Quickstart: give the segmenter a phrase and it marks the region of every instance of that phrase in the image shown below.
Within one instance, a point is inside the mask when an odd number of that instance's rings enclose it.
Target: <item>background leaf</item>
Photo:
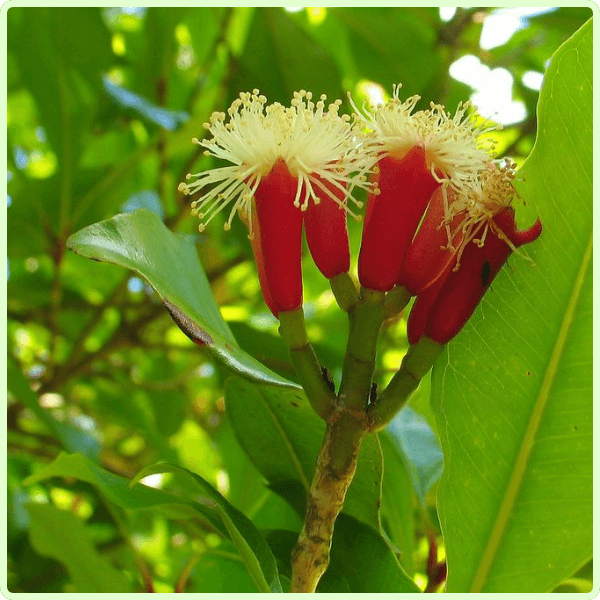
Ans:
[[[238,378],[230,378],[226,384],[226,404],[231,423],[243,448],[273,489],[304,514],[306,494],[309,490],[316,460],[324,436],[325,424],[314,412],[302,392],[271,386],[257,386]],[[379,504],[381,495],[382,461],[381,451],[375,436],[368,436],[362,443],[355,477],[348,491],[343,511],[379,531]]]
[[[545,228],[541,238],[526,251],[533,263],[517,254],[494,282],[492,289],[462,334],[457,337],[435,368],[432,393],[446,464],[438,495],[440,518],[447,546],[449,592],[548,592],[590,559],[592,552],[592,269],[592,163],[591,150],[592,78],[592,25],[590,21],[554,54],[539,101],[539,132],[533,152],[524,165],[525,183],[520,187],[524,198],[539,215]]]
[[[406,458],[390,436],[384,432],[378,434],[384,457],[384,473],[382,485],[382,494],[381,513],[382,527],[393,548],[396,550],[399,560],[409,575],[414,575],[414,547],[416,539],[415,496]]]
[[[398,413],[386,428],[386,434],[406,462],[414,489],[423,507],[426,503],[426,497],[433,485],[437,482],[443,471],[443,457],[437,436],[432,430],[424,418],[407,406]]]
[[[160,508],[168,515],[174,518],[189,518],[200,514],[210,519],[212,524],[219,528],[220,520],[214,516],[214,511],[195,502],[174,495],[161,490],[143,486],[130,489],[128,480],[108,472],[81,455],[61,453],[53,462],[45,466],[26,479],[22,484],[29,485],[54,477],[74,478],[91,484],[104,494],[111,502],[122,508],[135,510],[153,508]],[[222,526],[221,531],[226,532]]]
[[[231,536],[237,547],[241,548],[246,562],[254,563],[250,571],[259,590],[277,592],[281,590],[274,559],[267,545],[249,519],[231,505],[209,484],[201,478],[185,469],[164,463],[146,468],[131,482],[107,472],[79,454],[68,455],[63,453],[56,460],[27,479],[23,484],[28,485],[53,477],[71,477],[90,483],[95,486],[112,502],[120,507],[130,509],[143,509],[154,508],[173,518],[189,518],[195,516],[201,516],[208,520],[223,536]],[[204,495],[191,499],[142,485],[131,488],[132,484],[153,473],[176,472],[191,476],[196,485],[201,487]]]
[[[191,593],[237,593],[256,593],[256,587],[247,571],[243,567],[242,559],[236,553],[235,547],[231,544],[225,544],[214,551],[210,551],[204,554],[198,564],[194,566],[189,583],[186,588],[186,592]]]
[[[124,593],[130,591],[130,584],[120,571],[111,566],[96,550],[81,519],[72,513],[47,505],[31,503],[26,507],[31,519],[29,533],[33,547],[42,555],[54,558],[65,564],[78,593]]]
[[[149,475],[160,473],[173,473],[183,475],[191,479],[209,500],[212,507],[216,509],[232,541],[237,547],[249,573],[260,592],[282,592],[274,557],[266,543],[252,523],[247,517],[233,506],[207,482],[199,476],[186,469],[165,463],[147,467],[137,475],[131,484],[138,482]]]
[[[30,388],[25,378],[10,357],[7,364],[8,390],[31,410],[43,422],[53,431],[61,442],[65,450],[69,452],[78,452],[95,461],[99,458],[100,443],[94,437],[72,424],[59,421],[51,416],[48,412],[42,409],[36,395]]]
[[[305,34],[303,30],[284,12],[275,8],[266,8],[254,12],[249,36],[253,43],[239,58],[239,77],[231,96],[237,96],[240,92],[256,87],[272,101],[287,103],[291,100],[294,92],[303,89],[312,90],[317,97],[325,93],[331,102],[341,96],[342,92],[339,82],[339,74],[335,64],[327,54]],[[264,69],[265,64],[270,61],[274,62],[275,69]]]

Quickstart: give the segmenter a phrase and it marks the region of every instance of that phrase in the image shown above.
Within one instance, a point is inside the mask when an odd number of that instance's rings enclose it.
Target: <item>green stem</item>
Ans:
[[[430,369],[445,346],[423,336],[417,343],[411,346],[406,354],[398,371],[374,404],[369,407],[368,415],[370,423],[370,430],[375,431],[385,426],[398,412],[404,405],[412,393],[418,386],[422,378]]]
[[[340,389],[335,410],[326,418],[327,426],[325,437],[318,457],[308,503],[304,526],[292,555],[292,577],[291,592],[315,592],[318,582],[328,567],[330,550],[335,522],[343,506],[347,491],[354,477],[361,443],[368,430],[367,411],[375,362],[378,335],[385,316],[384,293],[363,288],[359,297],[348,309],[350,328]]]
[[[385,316],[385,308],[384,303],[385,293],[362,288],[359,300],[350,312],[350,328],[339,395],[339,405],[362,414],[366,412],[371,390],[372,377],[375,366],[377,343],[379,332]]]
[[[303,309],[279,313],[280,325],[280,333],[289,348],[290,356],[303,388],[314,411],[325,420],[330,415],[335,405],[335,395],[325,380],[316,355],[308,339],[305,325]]]

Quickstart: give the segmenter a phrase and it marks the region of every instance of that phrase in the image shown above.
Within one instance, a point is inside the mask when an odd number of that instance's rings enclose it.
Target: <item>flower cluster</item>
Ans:
[[[542,229],[540,219],[528,230],[517,230],[511,201],[515,193],[511,181],[513,174],[510,165],[499,167],[492,165],[481,175],[476,188],[470,190],[465,207],[460,198],[450,205],[449,215],[440,218],[434,197],[408,256],[406,287],[418,295],[410,314],[408,325],[409,343],[414,344],[424,335],[436,342],[444,344],[454,337],[463,327],[481,300],[495,276],[514,250],[537,239]],[[443,245],[439,231],[448,225],[448,245]]]
[[[325,107],[325,95],[314,103],[310,92],[296,92],[289,107],[268,103],[258,90],[241,95],[225,113],[215,113],[206,125],[213,138],[195,142],[206,148],[205,153],[227,161],[231,165],[192,175],[178,189],[188,195],[205,189],[205,194],[191,205],[202,221],[200,230],[222,210],[229,208],[226,230],[237,212],[247,225],[265,301],[275,315],[302,307],[301,239],[303,229],[315,264],[331,280],[351,268],[346,219],[348,213],[360,219],[356,211],[362,205],[353,195],[355,188],[366,189],[368,196],[357,274],[364,289],[385,293],[400,285],[417,298],[409,320],[409,338],[412,344],[424,336],[444,344],[464,325],[509,254],[521,245],[535,240],[542,230],[539,221],[528,231],[517,231],[511,204],[516,192],[513,186],[514,164],[494,160],[493,145],[485,134],[493,129],[468,102],[460,105],[453,116],[434,102],[427,110],[415,111],[418,95],[401,101],[397,85],[389,102],[381,105],[364,105],[360,111],[350,99],[354,115],[339,115],[340,99]]]
[[[339,116],[340,99],[326,107],[324,94],[315,104],[309,91],[296,92],[289,108],[277,103],[266,106],[266,98],[255,89],[252,93],[242,93],[229,109],[228,116],[216,112],[205,126],[213,136],[209,141],[193,140],[206,148],[205,154],[226,160],[233,165],[187,176],[187,182],[180,184],[179,190],[189,195],[209,187],[202,198],[193,202],[194,212],[201,218],[200,232],[222,209],[229,208],[230,212],[224,228],[229,228],[237,211],[248,226],[265,300],[274,314],[299,308],[302,303],[301,244],[303,225],[310,251],[319,268],[328,279],[349,270],[350,256],[345,213],[358,217],[353,208],[363,205],[352,196],[356,187],[375,191],[375,185],[366,180],[375,159],[371,153],[361,151],[361,139],[365,137],[347,115]]]

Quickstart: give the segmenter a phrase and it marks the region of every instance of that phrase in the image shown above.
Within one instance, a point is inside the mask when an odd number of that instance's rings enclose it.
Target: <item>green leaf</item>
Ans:
[[[40,406],[37,396],[31,389],[24,376],[13,360],[9,357],[7,363],[7,370],[8,390],[43,422],[47,425],[60,441],[64,449],[70,452],[79,452],[95,462],[99,459],[100,444],[94,437],[70,424],[58,421],[47,411]]]
[[[397,549],[400,561],[409,574],[414,574],[414,561],[413,556],[415,539],[414,496],[414,490],[407,464],[406,458],[395,444],[390,435],[384,432],[378,434],[384,457],[384,473],[382,485],[382,500],[381,509],[382,527],[390,541]]]
[[[362,593],[412,593],[420,591],[416,584],[410,579],[382,537],[363,524],[341,514],[336,525],[331,553],[332,564],[337,565],[343,572],[353,592]]]
[[[125,381],[118,383],[121,378],[116,376],[117,383],[103,378],[94,379],[94,386],[102,400],[103,413],[111,422],[120,424],[128,429],[138,432],[151,444],[156,448],[161,459],[168,460],[175,460],[176,453],[160,430],[160,416],[156,414],[149,393],[132,385],[124,374]],[[173,413],[177,414],[177,397],[174,397],[172,409]],[[122,401],[125,396],[128,401]]]
[[[201,478],[184,469],[166,463],[147,468],[137,475],[133,482],[112,474],[80,455],[61,453],[55,461],[43,467],[24,481],[23,485],[30,485],[54,477],[69,477],[88,482],[98,489],[109,501],[122,508],[129,509],[156,509],[169,518],[182,519],[200,517],[205,518],[223,537],[231,537],[244,557],[250,573],[259,590],[275,592],[281,591],[274,557],[265,542],[251,522],[240,512],[232,506],[211,486]],[[157,489],[142,486],[130,487],[133,483],[152,473],[170,472],[184,473],[191,476],[204,492],[204,497],[193,500]]]
[[[387,593],[417,593],[421,591],[405,572],[383,538],[369,527],[351,517],[342,514],[338,517],[333,536],[329,567],[318,587],[318,592]],[[299,534],[290,531],[276,530],[266,535],[281,564],[289,564],[291,552]]]
[[[254,385],[240,378],[231,378],[226,382],[225,393],[227,412],[240,443],[257,468],[269,482],[270,486],[304,514],[306,494],[309,490],[313,475],[315,462],[324,437],[325,424],[312,409],[302,391],[263,385]],[[368,436],[362,444],[355,477],[347,493],[343,511],[379,531],[379,504],[381,496],[382,466],[381,450],[375,436]]]
[[[131,485],[152,474],[161,473],[171,473],[180,474],[192,479],[203,494],[202,502],[205,502],[217,512],[242,558],[251,577],[260,592],[282,592],[274,556],[267,544],[258,531],[247,517],[228,502],[225,498],[206,481],[194,473],[181,467],[165,463],[162,463],[144,468],[132,481]]]
[[[27,507],[30,517],[29,537],[32,545],[38,554],[56,559],[65,565],[78,593],[122,593],[131,591],[129,581],[99,554],[91,541],[89,533],[81,519],[71,512],[60,510],[50,505],[29,503]]]
[[[94,486],[110,501],[121,508],[134,510],[147,509],[157,509],[170,518],[190,518],[201,516],[208,520],[217,530],[226,536],[226,531],[215,511],[199,503],[169,493],[162,490],[141,486],[129,489],[129,480],[110,473],[80,454],[73,454],[61,453],[53,462],[44,466],[24,480],[22,484],[26,486],[55,477],[72,478],[87,482]]]
[[[99,93],[101,82],[101,72],[109,67],[112,56],[110,48],[110,35],[103,22],[98,8],[53,8],[43,7],[31,8],[17,7],[14,15],[9,16],[10,48],[15,53],[21,73],[21,79],[34,97],[48,137],[58,156],[62,169],[70,169],[74,166],[81,143],[80,135],[90,116],[90,95],[83,92],[79,82],[82,77]]]
[[[362,8],[336,8],[330,9],[332,17],[339,20],[350,31],[350,43],[354,56],[354,63],[361,78],[375,81],[380,84],[390,93],[392,85],[401,82],[403,86],[402,97],[406,97],[422,91],[432,79],[437,70],[440,57],[436,51],[436,44],[439,34],[431,22],[413,9],[398,10],[394,7]]]
[[[231,370],[252,379],[292,387],[296,386],[272,372],[239,348],[230,330],[222,318],[197,255],[193,241],[190,237],[177,236],[168,230],[156,214],[146,209],[139,209],[131,213],[118,215],[110,219],[92,225],[72,235],[66,243],[70,249],[87,258],[116,264],[136,271],[145,277],[156,290],[179,327],[196,343],[205,344]]]
[[[191,572],[190,579],[184,590],[187,593],[200,593],[204,594],[219,593],[256,593],[257,589],[248,573],[243,567],[242,560],[233,545],[225,543],[213,550],[203,553]]]
[[[169,131],[173,131],[189,119],[189,115],[181,111],[173,111],[153,104],[143,97],[121,86],[112,83],[108,78],[104,78],[103,83],[105,90],[112,99],[124,108],[131,108],[150,121]]]
[[[228,321],[228,324],[232,331],[238,343],[243,350],[277,373],[289,380],[296,381],[297,377],[295,370],[291,362],[288,348],[284,340],[278,335],[265,331],[254,328],[245,321]]]
[[[538,241],[514,257],[497,279],[470,323],[449,347],[434,369],[432,396],[446,463],[438,494],[438,507],[448,555],[448,592],[549,592],[592,557],[592,47],[592,22],[587,23],[555,53],[548,69],[538,105],[538,135],[534,149],[522,168],[526,179],[520,187],[521,194],[543,221],[544,231]]]
[[[431,488],[440,478],[443,468],[443,456],[438,439],[423,417],[407,406],[391,421],[386,430],[390,439],[404,458],[417,496],[422,505],[425,506],[427,494]]]
[[[312,91],[317,98],[325,92],[331,102],[342,95],[340,78],[336,65],[330,56],[293,21],[282,8],[262,7],[256,9],[248,38],[249,42],[240,58],[237,69],[234,92],[247,91],[257,88],[272,102],[278,101],[287,105],[295,92],[304,89]]]

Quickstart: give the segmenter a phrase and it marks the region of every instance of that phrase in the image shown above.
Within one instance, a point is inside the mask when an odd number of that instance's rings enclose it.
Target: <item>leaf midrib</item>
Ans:
[[[534,444],[535,438],[541,422],[550,392],[575,314],[592,255],[593,237],[591,233],[582,260],[556,341],[526,430],[503,498],[493,527],[485,549],[482,555],[469,592],[474,593],[481,592],[501,543],[520,488]]]

